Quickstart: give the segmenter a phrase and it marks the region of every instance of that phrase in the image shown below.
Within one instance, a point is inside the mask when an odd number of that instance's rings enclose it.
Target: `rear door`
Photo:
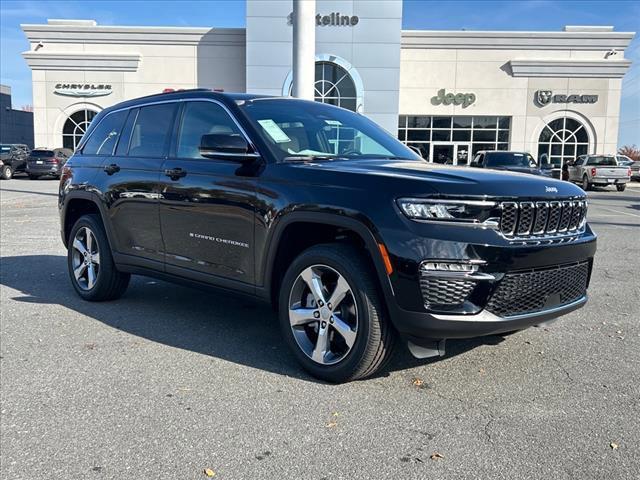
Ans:
[[[161,167],[166,158],[177,105],[177,102],[166,102],[134,108],[126,112],[126,122],[113,155],[105,155],[98,183],[103,191],[115,245],[111,246],[117,253],[116,260],[120,263],[143,266],[159,270],[164,269],[164,247],[161,236],[159,216],[159,180]],[[111,130],[105,128],[106,135],[102,135],[95,141],[98,146],[101,138],[105,141]],[[103,154],[101,146],[99,154]]]
[[[256,178],[239,163],[227,160],[206,158],[201,156],[198,148],[203,134],[244,134],[224,106],[216,101],[194,100],[185,102],[177,123],[177,130],[171,158],[166,161],[163,167],[160,209],[162,233],[166,249],[166,272],[223,285],[226,280],[244,282],[248,286],[254,284],[254,221],[256,196],[255,192]]]

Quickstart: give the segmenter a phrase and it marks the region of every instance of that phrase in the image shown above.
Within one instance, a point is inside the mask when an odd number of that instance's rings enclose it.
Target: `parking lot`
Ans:
[[[1,246],[1,322],[0,331],[2,479],[65,478],[118,479],[137,478],[204,479],[207,467],[220,479],[492,478],[623,479],[640,478],[640,183],[620,193],[613,189],[589,192],[591,225],[600,237],[588,305],[546,328],[533,328],[516,334],[448,343],[444,359],[415,360],[402,348],[382,376],[339,386],[319,382],[302,372],[280,338],[275,315],[268,307],[226,295],[195,290],[136,276],[121,301],[93,304],[79,300],[67,278],[65,251],[58,235],[57,181],[18,178],[0,183]]]

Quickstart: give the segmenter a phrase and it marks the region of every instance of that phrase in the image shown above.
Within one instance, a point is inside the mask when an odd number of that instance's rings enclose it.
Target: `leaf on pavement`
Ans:
[[[445,458],[443,457],[445,456],[437,452],[434,452],[430,457],[431,459],[435,461],[436,460]]]
[[[205,468],[204,470],[204,474],[208,477],[214,477],[216,475],[214,471],[213,470],[209,468]]]
[[[614,450],[619,448],[619,445],[616,443],[612,442],[611,444],[610,442],[610,448]]]
[[[421,378],[417,378],[417,377],[413,379],[412,384],[415,386],[419,387],[423,385],[424,383],[424,382]]]

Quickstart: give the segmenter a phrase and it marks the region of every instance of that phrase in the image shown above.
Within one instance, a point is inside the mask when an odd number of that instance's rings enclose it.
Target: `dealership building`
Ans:
[[[316,100],[338,105],[367,115],[409,145],[415,146],[431,161],[465,164],[476,151],[491,149],[526,150],[539,159],[545,153],[555,164],[584,153],[615,153],[617,145],[622,79],[631,64],[624,54],[635,33],[617,32],[610,26],[567,26],[561,31],[443,31],[402,29],[402,2],[394,0],[362,0],[332,1],[316,0]],[[104,108],[124,100],[174,89],[206,88],[282,96],[290,95],[292,76],[292,1],[246,0],[246,28],[214,28],[103,26],[91,20],[50,20],[45,24],[21,25],[31,47],[22,55],[32,70],[35,146],[75,148],[93,117]]]

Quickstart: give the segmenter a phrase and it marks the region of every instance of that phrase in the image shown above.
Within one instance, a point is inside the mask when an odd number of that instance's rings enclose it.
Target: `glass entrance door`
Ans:
[[[471,153],[471,147],[470,143],[456,142],[434,142],[431,146],[430,160],[434,163],[453,165],[459,165],[464,166],[469,164]]]

